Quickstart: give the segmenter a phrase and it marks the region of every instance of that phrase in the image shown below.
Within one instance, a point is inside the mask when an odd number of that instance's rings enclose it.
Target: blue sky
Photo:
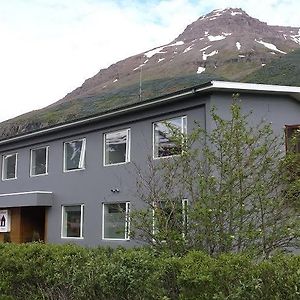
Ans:
[[[246,1],[198,0],[149,0],[143,1],[133,0],[0,0],[0,34],[1,38],[0,57],[0,76],[2,100],[7,104],[1,107],[0,114],[0,121],[10,118],[25,112],[43,107],[58,100],[74,89],[82,84],[84,80],[96,74],[101,68],[105,68],[113,63],[130,56],[170,42],[180,34],[188,24],[214,9],[230,7],[243,9],[250,15],[272,25],[287,25],[300,27],[299,13],[300,9],[300,0],[250,0]]]

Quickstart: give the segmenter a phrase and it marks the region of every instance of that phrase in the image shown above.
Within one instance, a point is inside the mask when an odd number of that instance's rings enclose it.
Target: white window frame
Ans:
[[[102,240],[106,240],[123,241],[129,241],[130,239],[130,202],[126,201],[127,202],[112,202],[106,203],[108,202],[102,203]],[[105,205],[116,204],[122,204],[120,203],[125,203],[126,207],[125,216],[125,231],[124,238],[107,238],[103,235],[105,235],[105,216],[104,218],[105,210]]]
[[[182,222],[183,228],[182,235],[184,239],[186,235],[185,230],[185,229],[188,230],[188,217],[187,213],[189,205],[189,201],[187,198],[183,198],[181,202],[182,204]],[[155,240],[154,236],[156,235],[157,231],[157,229],[155,225],[156,221],[155,214],[155,209],[156,203],[153,202],[152,205],[152,226],[153,242],[155,242]]]
[[[114,166],[126,164],[130,162],[130,157],[131,149],[130,144],[131,146],[131,132],[130,128],[126,128],[128,129],[122,129],[114,131],[109,131],[111,132],[104,133],[103,138],[103,165],[104,167],[109,166]],[[121,132],[123,131],[126,131],[126,147],[125,158],[125,162],[115,163],[110,164],[106,164],[106,135],[109,134]]]
[[[31,149],[30,152],[30,177],[36,177],[48,175],[48,171],[49,157],[49,146],[42,146],[40,147]],[[42,174],[36,174],[36,175],[32,173],[33,161],[33,154],[32,156],[33,151],[43,149],[45,148],[46,150],[46,172]]]
[[[86,146],[86,138],[80,138],[72,140],[63,142],[63,172],[65,173],[72,172],[76,171],[85,170],[85,166]],[[82,141],[82,148],[81,150],[83,154],[80,159],[79,165],[83,164],[81,165],[83,166],[75,169],[69,169],[71,170],[66,169],[66,144],[69,143],[75,142],[77,141]]]
[[[175,154],[166,156],[160,156],[162,157],[157,156],[156,158],[155,153],[155,125],[156,123],[160,123],[172,120],[173,119],[181,118],[181,133],[183,134],[187,134],[187,116],[185,115],[183,116],[172,117],[170,118],[161,120],[153,122],[152,125],[152,157],[154,160],[168,158],[179,156],[179,154]],[[184,121],[185,119],[185,123]]]
[[[84,204],[68,204],[66,205],[62,205],[61,208],[61,238],[64,239],[73,239],[77,240],[84,239],[83,234],[83,229],[84,215],[83,217],[84,211]],[[81,214],[80,219],[80,237],[70,237],[64,236],[64,217],[65,207],[69,207],[72,206],[80,206],[80,210]]]
[[[185,199],[182,199],[182,214],[183,230],[182,235],[184,239],[186,236],[186,232],[188,232],[188,227],[189,223],[188,216],[189,204],[189,200],[187,198],[183,198]]]
[[[6,181],[13,180],[17,179],[17,173],[18,157],[18,153],[16,152],[17,153],[13,153],[7,154],[2,156],[2,175],[1,177],[2,181]],[[15,155],[15,177],[13,178],[4,178],[4,164],[5,158],[10,157],[8,156],[12,156]]]

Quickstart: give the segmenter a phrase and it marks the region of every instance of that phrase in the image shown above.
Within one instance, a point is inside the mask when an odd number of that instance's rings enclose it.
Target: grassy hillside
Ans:
[[[62,123],[97,114],[116,108],[140,101],[139,94],[139,83],[133,85],[109,91],[93,97],[80,98],[57,105],[52,105],[37,111],[33,111],[4,122],[0,124],[0,139],[4,139],[13,136]],[[204,83],[216,79],[222,80],[222,78],[208,74],[197,74],[189,76],[167,78],[148,81],[143,82],[142,91],[142,100],[146,100]]]
[[[275,60],[251,74],[243,79],[244,82],[259,83],[295,86],[300,86],[300,49],[290,53],[280,58]]]

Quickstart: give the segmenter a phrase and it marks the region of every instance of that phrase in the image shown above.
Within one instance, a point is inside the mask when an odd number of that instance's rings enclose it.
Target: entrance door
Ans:
[[[41,240],[44,241],[45,237],[45,207],[40,207],[36,206],[38,207],[22,207],[21,210],[21,242],[29,242]]]

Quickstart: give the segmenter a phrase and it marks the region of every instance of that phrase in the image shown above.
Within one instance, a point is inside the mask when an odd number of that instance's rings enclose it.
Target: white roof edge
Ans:
[[[26,192],[16,192],[12,193],[0,194],[0,197],[7,196],[23,195],[30,194],[52,194],[52,192],[50,191],[28,191]]]
[[[212,85],[212,87],[219,89],[237,90],[254,91],[271,92],[292,93],[299,93],[300,95],[300,87],[291,86],[275,85],[264,84],[248,83],[233,82],[225,81],[211,81]]]

